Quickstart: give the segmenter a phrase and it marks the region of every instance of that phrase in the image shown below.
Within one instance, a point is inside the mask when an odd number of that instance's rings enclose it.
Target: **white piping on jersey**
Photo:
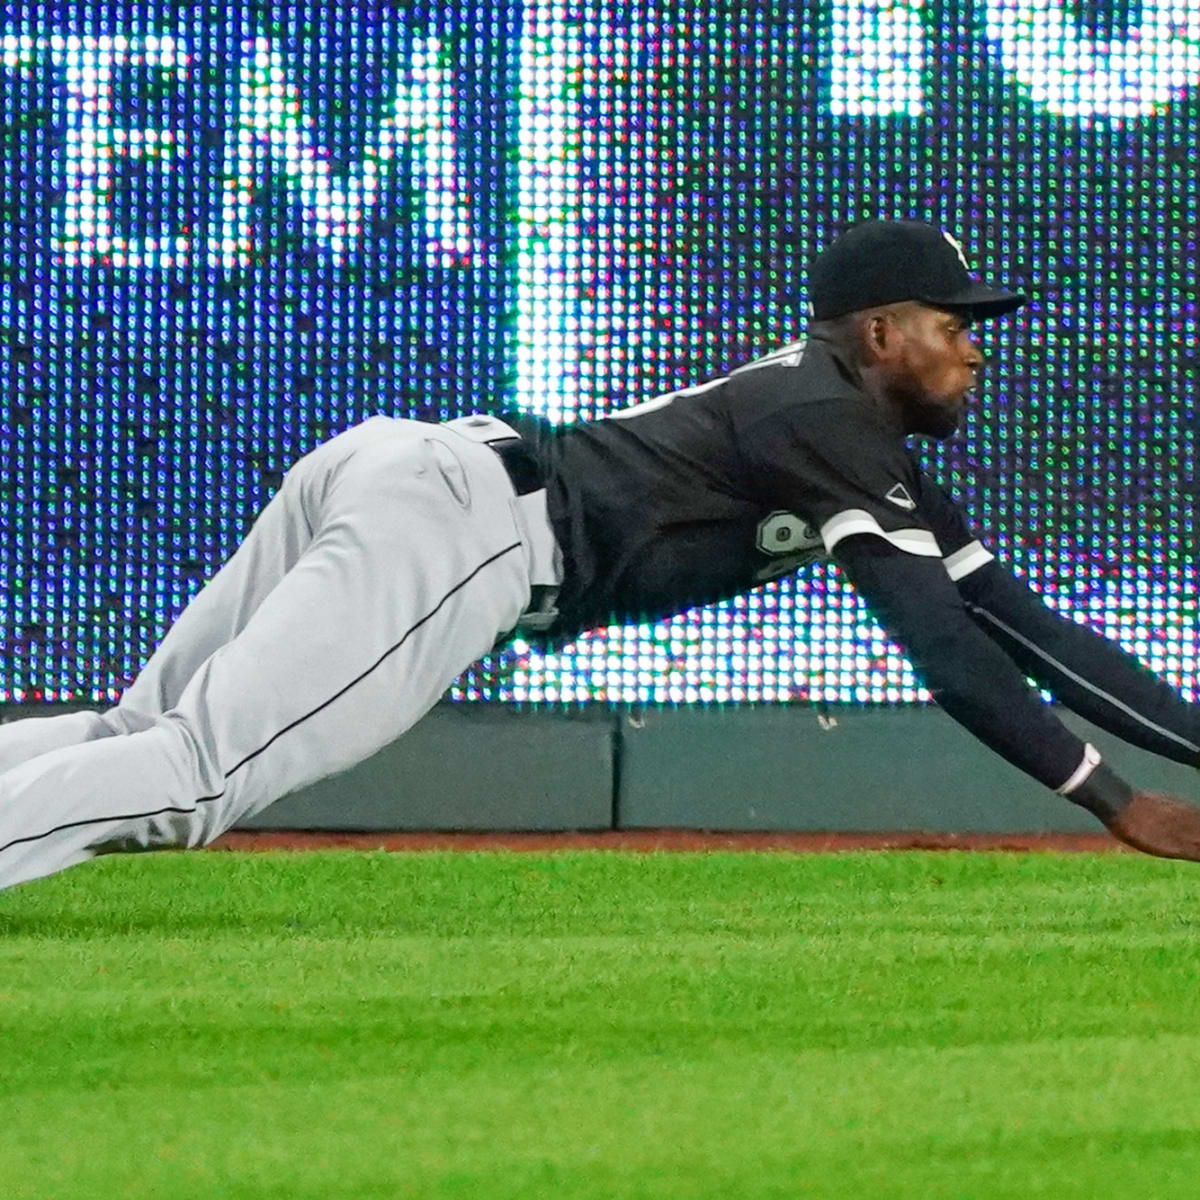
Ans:
[[[678,398],[697,395],[726,383],[727,377],[721,377],[706,382],[658,396],[606,414],[606,419],[622,420],[640,416],[670,404]]]
[[[735,374],[770,365],[794,367],[800,364],[807,346],[807,339],[802,339],[786,345],[762,357],[737,367],[731,374]]]
[[[1200,753],[1200,747],[1170,730],[1160,726],[1110,694],[1097,687],[1084,678],[1072,671],[1040,647],[1026,638],[987,610],[977,605],[964,601],[967,608],[985,618],[1068,677],[1099,698],[1106,701],[1147,728],[1193,752]]]
[[[769,365],[794,367],[800,365],[808,340],[803,339],[784,346],[763,357],[737,367],[730,374],[654,397],[606,414],[606,419],[624,420],[647,414],[657,409],[665,407],[680,398],[698,395],[726,383],[731,375]]]
[[[931,557],[941,557],[942,552],[933,534],[927,530],[912,528],[886,532],[871,514],[863,510],[849,509],[835,515],[821,526],[820,534],[827,551],[831,552],[837,544],[847,536],[860,533],[868,533],[881,537],[899,549],[912,554]]]
[[[951,580],[956,582],[994,559],[994,557],[977,539],[946,556],[944,565]]]
[[[1088,779],[1094,770],[1101,763],[1101,754],[1088,742],[1085,746],[1083,758],[1081,762],[1074,772],[1065,783],[1055,790],[1057,794],[1064,796],[1069,795]]]

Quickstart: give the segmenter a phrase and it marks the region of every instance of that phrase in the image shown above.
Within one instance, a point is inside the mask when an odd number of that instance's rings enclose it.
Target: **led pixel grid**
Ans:
[[[807,261],[844,226],[864,216],[923,216],[955,233],[977,270],[1034,293],[1024,313],[986,329],[989,378],[960,441],[924,452],[935,474],[957,490],[994,548],[1059,609],[1112,635],[1192,698],[1196,697],[1197,177],[1200,5],[1182,0],[1076,5],[1054,0],[828,0],[806,5],[560,2],[491,4],[207,3],[37,3],[0,18],[0,425],[5,468],[0,487],[0,700],[113,699],[272,492],[289,464],[321,440],[374,412],[436,417],[515,405],[567,423],[709,378],[803,332]],[[453,693],[464,700],[675,702],[897,702],[923,698],[909,667],[827,566],[656,625],[594,632],[553,655],[505,653],[467,674]]]

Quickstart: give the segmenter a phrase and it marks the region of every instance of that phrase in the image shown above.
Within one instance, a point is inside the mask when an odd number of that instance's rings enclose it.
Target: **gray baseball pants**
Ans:
[[[498,456],[481,442],[490,431],[375,417],[326,443],[298,462],[230,560],[192,600],[118,704],[109,710],[26,719],[0,725],[0,888],[38,878],[106,853],[204,844],[287,793],[358,763],[396,738],[432,707],[455,678],[517,624],[535,584],[557,582],[557,554],[545,515],[545,492],[518,497]]]

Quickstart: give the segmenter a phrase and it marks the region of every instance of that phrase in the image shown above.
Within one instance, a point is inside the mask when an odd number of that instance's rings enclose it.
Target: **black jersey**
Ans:
[[[558,600],[562,629],[573,631],[609,623],[647,620],[742,593],[828,554],[844,537],[872,532],[911,554],[943,558],[955,578],[992,557],[971,536],[956,506],[921,470],[904,445],[902,432],[887,423],[830,347],[816,340],[789,346],[711,382],[664,395],[597,421],[569,426],[540,436],[538,453],[547,479],[549,512],[564,556],[565,576]]]
[[[548,511],[565,561],[556,622],[546,640],[557,642],[604,623],[648,620],[742,593],[819,557],[833,556],[886,632],[902,647],[940,705],[990,747],[1042,782],[1089,805],[1107,803],[1102,789],[1126,795],[1128,786],[1095,768],[1099,756],[1039,701],[1024,679],[1026,673],[1053,690],[1083,715],[1149,749],[1191,763],[1200,756],[1200,713],[1104,639],[1050,610],[974,538],[960,509],[921,469],[904,444],[904,430],[890,423],[828,343],[814,340],[785,347],[720,379],[659,397],[603,419],[557,429],[523,416],[510,417],[532,450],[546,484]]]

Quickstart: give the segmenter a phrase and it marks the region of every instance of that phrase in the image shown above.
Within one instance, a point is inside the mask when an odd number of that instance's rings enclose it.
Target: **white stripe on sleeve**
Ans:
[[[976,539],[943,559],[946,570],[951,580],[956,582],[994,559],[993,555]]]
[[[899,549],[911,554],[930,557],[941,557],[941,550],[933,534],[927,530],[913,528],[890,531],[885,531],[871,514],[863,510],[849,509],[835,515],[821,526],[820,534],[827,551],[831,552],[840,541],[853,534],[866,533],[881,537]]]

